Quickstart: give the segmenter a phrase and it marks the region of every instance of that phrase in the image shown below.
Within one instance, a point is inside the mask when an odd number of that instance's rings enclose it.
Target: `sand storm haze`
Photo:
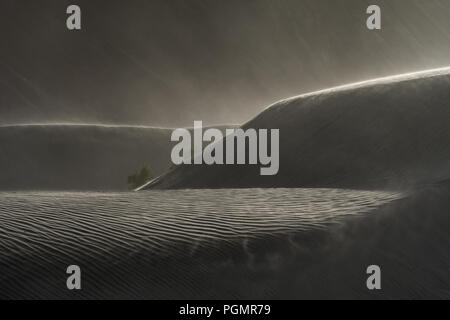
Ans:
[[[280,299],[450,299],[450,18],[449,0],[345,0],[224,0],[141,0],[55,1],[1,0],[0,5],[0,201],[0,299],[205,299],[267,299],[269,307]],[[245,133],[227,150],[227,129]],[[195,123],[201,122],[205,132],[196,132]],[[183,141],[177,141],[177,133],[183,132]],[[289,304],[299,311],[296,300]]]

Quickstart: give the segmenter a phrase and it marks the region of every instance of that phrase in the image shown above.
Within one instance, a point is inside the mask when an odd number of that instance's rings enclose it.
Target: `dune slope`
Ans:
[[[391,299],[450,299],[450,239],[448,231],[450,227],[450,186],[448,182],[425,187],[412,193],[321,189],[250,189],[153,191],[150,198],[146,193],[0,193],[0,254],[0,299],[206,299]],[[66,267],[74,262],[82,268],[82,291],[75,292],[66,289]],[[366,287],[366,267],[373,264],[380,266],[382,274],[382,290],[369,291]]]
[[[313,187],[392,188],[431,183],[447,179],[450,175],[450,68],[434,70],[373,80],[306,94],[279,102],[269,107],[255,118],[243,125],[244,129],[251,128],[280,129],[280,170],[276,176],[259,176],[260,165],[233,165],[184,165],[164,175],[147,185],[144,189],[157,188],[212,188],[235,187]]]

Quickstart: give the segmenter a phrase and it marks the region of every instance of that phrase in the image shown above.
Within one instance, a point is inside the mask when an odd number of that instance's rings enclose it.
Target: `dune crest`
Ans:
[[[168,170],[170,163],[170,129],[156,128],[140,126],[130,126],[91,124],[29,124],[7,125],[0,126],[0,171],[0,190],[127,190],[127,177],[145,163],[150,165],[154,174],[158,175]]]
[[[160,177],[144,189],[251,187],[331,187],[366,188],[400,188],[432,183],[450,178],[450,67],[432,70],[371,80],[302,95],[281,101],[269,107],[256,117],[243,125],[243,129],[280,129],[280,169],[278,175],[269,177],[259,176],[256,166],[202,165],[184,165]]]

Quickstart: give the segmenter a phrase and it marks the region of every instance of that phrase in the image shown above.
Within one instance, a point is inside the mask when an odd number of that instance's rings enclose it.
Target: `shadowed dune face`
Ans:
[[[450,70],[446,69],[414,75],[403,76],[325,91],[309,94],[280,102],[267,109],[254,119],[245,124],[243,128],[280,129],[280,170],[277,176],[259,176],[259,166],[200,165],[196,166],[182,166],[160,178],[147,188],[210,188],[233,187],[333,187],[368,188],[403,187],[436,182],[450,177]]]
[[[21,126],[8,126],[0,127],[0,189],[15,190],[127,190],[127,177],[145,163],[150,165],[154,174],[158,175],[168,170],[170,163],[170,134],[172,130],[142,127],[124,127],[85,125],[25,125]]]

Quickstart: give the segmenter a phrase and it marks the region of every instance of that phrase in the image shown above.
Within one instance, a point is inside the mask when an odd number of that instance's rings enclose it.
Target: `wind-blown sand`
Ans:
[[[271,106],[255,118],[241,126],[245,129],[280,129],[280,170],[276,176],[260,176],[259,166],[238,165],[183,165],[149,184],[146,188],[212,188],[235,187],[336,187],[359,188],[401,188],[436,182],[450,178],[450,67],[418,73],[385,78],[330,89],[303,95],[279,102]]]
[[[280,128],[281,158],[279,176],[259,177],[259,166],[182,166],[146,186],[150,189],[211,188],[207,189],[161,190],[122,193],[0,192],[0,298],[155,298],[180,299],[381,298],[450,298],[450,160],[449,126],[450,70],[442,70],[369,82],[296,97],[273,105],[243,127]],[[82,291],[68,291],[65,286],[67,265],[76,264],[82,268]],[[382,291],[369,291],[366,286],[366,267],[373,264],[380,265],[382,273]],[[298,186],[331,187],[335,188],[293,188]],[[272,186],[289,188],[266,188]]]

